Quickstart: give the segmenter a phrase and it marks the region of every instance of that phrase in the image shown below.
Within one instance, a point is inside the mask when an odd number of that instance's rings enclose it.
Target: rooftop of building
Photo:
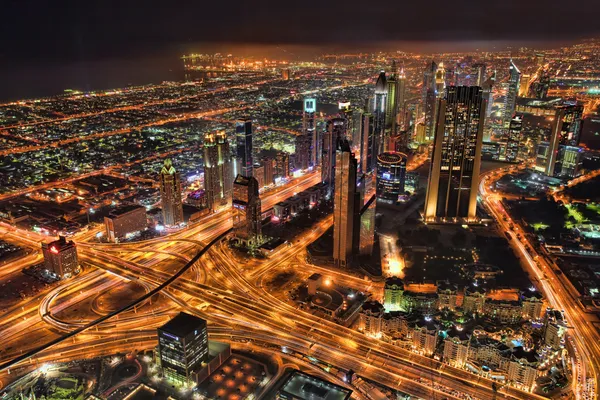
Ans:
[[[158,329],[165,332],[172,334],[179,337],[184,337],[191,333],[199,328],[206,326],[206,321],[198,317],[188,314],[184,312],[180,312],[180,313]]]
[[[314,281],[318,280],[322,278],[322,275],[318,273],[314,273],[310,276],[309,276],[308,280]]]
[[[135,204],[126,204],[128,205],[123,205],[110,212],[109,215],[111,217],[117,217],[128,213],[132,211],[140,209],[144,209],[145,211],[145,207]]]
[[[362,306],[362,310],[366,312],[377,313],[383,313],[384,311],[384,307],[380,302],[376,301],[366,301]]]
[[[402,279],[398,277],[394,276],[386,278],[385,283],[385,287],[396,285],[397,286],[404,287],[404,283]]]
[[[47,242],[47,246],[52,249],[56,249],[57,252],[61,250],[75,246],[74,242],[70,240],[69,241],[63,236],[59,236],[59,239],[48,243]]]
[[[350,398],[352,391],[343,387],[324,380],[315,376],[299,371],[294,371],[285,381],[279,390],[280,393],[284,393],[295,398],[303,400],[311,400],[315,399],[328,400],[346,400]]]

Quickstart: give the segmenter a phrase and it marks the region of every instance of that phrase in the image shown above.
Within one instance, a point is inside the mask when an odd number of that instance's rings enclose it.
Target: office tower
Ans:
[[[110,212],[109,215],[104,217],[105,227],[108,241],[113,242],[117,242],[121,239],[125,238],[132,233],[145,230],[148,226],[146,214],[146,209],[144,206],[133,204],[128,204]]]
[[[318,166],[320,161],[319,142],[315,123],[316,103],[316,99],[312,98],[305,98],[303,102],[303,135],[306,136],[309,146],[309,160],[308,164],[311,166]]]
[[[359,243],[359,247],[358,251],[360,255],[371,255],[372,253],[374,242],[375,219],[376,211],[376,196],[372,195],[371,197],[362,208],[360,214]]]
[[[262,160],[262,166],[264,169],[264,184],[265,186],[269,186],[273,184],[274,183],[275,173],[275,160],[272,159],[267,157]]]
[[[245,177],[239,174],[235,180],[233,186],[233,199],[232,203],[233,209],[233,228],[235,237],[246,246],[250,246],[260,241],[262,224],[261,213],[261,201],[259,195],[259,184],[255,177]]]
[[[206,135],[204,141],[204,185],[208,201],[208,206],[211,210],[216,211],[221,206],[228,204],[231,199],[233,176],[233,169],[227,137],[225,131],[217,131]]]
[[[406,86],[406,76],[403,68],[402,68],[397,79],[397,98],[396,102],[397,112],[397,117],[396,122],[400,130],[405,130],[408,124],[406,120],[405,100]]]
[[[333,256],[336,267],[346,267],[352,260],[354,239],[353,241],[354,229],[355,201],[357,177],[357,162],[353,153],[351,153],[348,141],[345,140],[340,143],[340,148],[336,153],[335,184],[334,207],[334,251]]]
[[[530,86],[532,78],[530,74],[524,73],[521,77],[518,92],[518,97],[528,97],[530,89]]]
[[[534,89],[534,93],[536,98],[541,99],[547,99],[550,83],[550,77],[546,70],[542,70],[538,81]]]
[[[299,135],[295,137],[295,143],[294,164],[294,170],[308,170],[311,162],[311,142],[312,138],[306,135]]]
[[[377,157],[377,170],[376,191],[377,199],[393,203],[394,205],[398,200],[400,195],[404,194],[404,190],[406,167],[407,157],[405,154],[397,152],[380,153]]]
[[[361,117],[361,122],[360,155],[361,159],[360,164],[360,169],[363,174],[370,174],[374,169],[374,163],[376,150],[376,142],[374,132],[374,121],[373,114],[369,113],[363,113]]]
[[[397,112],[397,98],[398,94],[397,69],[395,61],[393,61],[389,77],[386,82],[387,92],[386,116],[385,119],[385,128],[390,131],[395,125],[396,118]]]
[[[381,71],[376,84],[373,107],[374,129],[374,133],[377,145],[377,153],[382,152],[383,150],[386,121],[387,93],[387,79],[384,71]]]
[[[516,162],[519,158],[519,149],[521,141],[522,135],[522,120],[523,116],[517,113],[511,120],[509,125],[508,134],[506,140],[505,160],[509,162]]]
[[[77,252],[75,243],[72,241],[67,241],[65,237],[59,236],[58,240],[48,243],[42,243],[42,251],[44,259],[44,268],[61,279],[70,277],[79,272],[79,266]]]
[[[263,165],[261,164],[255,164],[253,167],[253,175],[254,177],[257,181],[259,190],[263,188],[265,185],[265,169]]]
[[[445,93],[446,81],[446,74],[444,66],[445,65],[441,62],[440,62],[436,71],[435,76],[435,85],[436,97],[439,98],[443,97],[444,93]]]
[[[509,76],[508,87],[506,96],[505,101],[505,105],[503,117],[503,127],[508,129],[511,120],[515,111],[516,100],[520,85],[521,73],[511,58],[509,69]]]
[[[278,152],[276,155],[275,164],[276,174],[278,178],[286,178],[290,176],[289,164],[290,160],[288,153],[282,152]]]
[[[289,80],[291,76],[291,72],[290,69],[282,69],[281,72],[281,78],[284,80]]]
[[[484,83],[487,79],[486,72],[486,65],[482,63],[472,64],[472,69],[471,74],[476,76],[475,85],[476,86],[482,87]]]
[[[433,60],[427,63],[424,71],[423,84],[421,89],[422,91],[422,104],[425,105],[426,103],[427,91],[430,89],[435,89],[435,74],[437,70],[437,65]]]
[[[549,176],[557,176],[572,177],[577,176],[580,164],[580,151],[578,146],[581,135],[583,111],[583,106],[576,104],[559,107],[556,109],[549,140],[540,142],[537,149],[536,164],[535,169]]]
[[[180,175],[173,166],[171,159],[166,159],[159,175],[161,203],[164,224],[167,226],[176,226],[184,221],[183,217],[182,194]]]
[[[321,173],[321,181],[328,184],[329,188],[329,194],[331,194],[335,181],[336,151],[339,147],[340,142],[346,137],[346,121],[342,118],[334,118],[327,121],[327,130],[323,136],[322,154]]]
[[[485,115],[486,121],[491,116],[493,104],[494,103],[493,98],[493,87],[495,83],[496,77],[495,70],[490,77],[483,83],[482,87],[484,100],[486,100],[487,105]]]
[[[195,380],[193,374],[199,372],[202,367],[202,363],[208,361],[209,355],[207,327],[206,321],[202,319],[180,311],[178,315],[162,326],[157,329],[158,337],[158,345],[160,364],[165,377],[180,384],[187,385]]]
[[[486,104],[481,88],[475,86],[471,87],[463,86],[451,86],[446,89],[446,97],[439,100],[439,110],[437,123],[424,212],[425,221],[455,221],[459,220],[469,222],[475,220],[476,216],[477,190],[479,182],[479,172],[480,168],[484,118]]]
[[[244,176],[252,177],[253,160],[252,129],[252,120],[248,118],[244,118],[236,121],[235,125],[236,143],[236,157],[238,162],[241,167],[241,171],[234,171]]]

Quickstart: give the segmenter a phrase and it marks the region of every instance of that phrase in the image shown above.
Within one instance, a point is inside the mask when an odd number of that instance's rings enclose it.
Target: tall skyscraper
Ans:
[[[426,221],[455,222],[469,222],[475,220],[476,216],[477,191],[479,180],[484,118],[486,105],[481,88],[475,86],[471,87],[461,86],[451,86],[446,89],[446,98],[438,100],[440,109],[436,126],[435,137],[426,198],[424,215]]]
[[[397,69],[395,61],[393,61],[389,77],[388,77],[386,82],[387,92],[387,96],[385,129],[391,131],[395,124],[397,113],[397,98],[398,94]]]
[[[482,86],[483,94],[485,100],[486,100],[487,104],[485,116],[486,120],[491,116],[493,104],[493,87],[495,83],[496,77],[495,70],[490,77],[486,79]]]
[[[520,85],[521,73],[511,58],[509,69],[509,76],[508,87],[505,100],[505,105],[503,117],[503,127],[507,129],[515,111],[516,104],[516,100]]]
[[[303,104],[303,133],[308,139],[310,149],[309,156],[309,164],[312,166],[318,166],[320,162],[319,141],[315,121],[316,103],[316,99],[312,98],[305,98]]]
[[[327,121],[327,130],[323,136],[321,172],[322,177],[321,181],[329,185],[329,194],[333,193],[333,187],[335,183],[335,175],[334,175],[336,163],[336,151],[339,147],[341,141],[346,137],[346,121],[342,118],[334,118]]]
[[[360,169],[363,174],[369,174],[374,170],[376,153],[377,150],[374,132],[374,123],[373,114],[369,113],[363,113],[361,117],[361,129],[360,152]]]
[[[397,115],[396,122],[398,126],[401,131],[406,129],[408,124],[406,120],[405,113],[406,113],[405,106],[406,80],[406,76],[403,68],[402,68],[397,79],[397,101],[396,99],[397,107]]]
[[[235,180],[233,186],[233,199],[232,203],[233,211],[233,227],[235,237],[247,247],[260,242],[262,229],[261,208],[261,201],[259,195],[259,184],[255,177],[245,177],[239,174]]]
[[[475,86],[477,86],[482,87],[484,83],[487,79],[486,72],[486,65],[482,63],[472,64],[472,74],[475,74],[476,78],[475,79]]]
[[[182,193],[180,176],[173,166],[171,159],[166,159],[159,175],[159,179],[162,211],[164,224],[168,226],[176,226],[184,221],[183,216]]]
[[[253,169],[253,155],[252,132],[252,120],[248,118],[237,120],[235,125],[236,143],[236,155],[237,161],[240,166],[241,170],[236,172],[241,175],[249,177],[253,176],[252,167]]]
[[[293,155],[294,163],[294,170],[307,170],[311,164],[311,143],[312,137],[302,134],[295,137],[295,151]]]
[[[206,321],[202,319],[180,311],[178,315],[162,326],[157,329],[159,354],[161,367],[166,378],[185,385],[195,381],[193,374],[200,371],[203,362],[207,362],[209,357],[209,352],[207,328]]]
[[[516,114],[511,120],[509,127],[508,132],[506,143],[505,159],[509,162],[516,162],[519,157],[519,147],[521,142],[522,134],[522,115]]]
[[[405,154],[397,152],[386,152],[377,155],[377,170],[376,191],[377,199],[389,202],[394,204],[399,201],[399,196],[404,193],[404,189],[407,157]]]
[[[580,155],[581,151],[578,146],[581,135],[583,111],[583,106],[579,104],[573,104],[560,107],[556,109],[554,120],[552,124],[549,140],[541,142],[538,146],[537,152],[535,169],[549,176],[555,176],[574,177],[578,175],[580,164]]]
[[[374,127],[374,133],[377,145],[377,153],[382,152],[384,144],[384,138],[386,122],[386,115],[387,99],[388,95],[387,90],[387,79],[384,71],[381,71],[377,80],[376,84],[373,107]]]
[[[76,247],[75,243],[72,241],[67,241],[64,236],[60,236],[58,240],[48,243],[42,243],[42,251],[44,259],[44,268],[55,275],[60,278],[68,278],[79,272],[79,265]]]
[[[232,192],[233,172],[233,168],[228,141],[224,131],[217,131],[206,135],[204,141],[204,168],[205,172],[204,179],[204,184],[207,197],[208,206],[211,210],[216,211],[221,206],[228,204],[231,199]]]
[[[424,115],[425,131],[425,138],[427,142],[432,141],[435,129],[434,124],[435,124],[436,102],[436,79],[437,65],[433,60],[427,64],[424,73],[424,77],[422,91],[422,99]]]
[[[346,267],[351,261],[353,253],[354,238],[355,206],[355,200],[357,188],[357,161],[350,149],[350,145],[346,139],[340,143],[340,147],[336,154],[335,183],[334,208],[334,251],[333,256],[336,267]]]

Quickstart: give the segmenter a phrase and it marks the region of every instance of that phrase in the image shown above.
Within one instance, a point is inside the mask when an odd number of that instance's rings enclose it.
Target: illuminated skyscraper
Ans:
[[[329,192],[331,195],[335,180],[336,150],[339,149],[340,143],[346,136],[346,121],[342,118],[334,118],[327,121],[327,130],[323,136],[321,172],[322,177],[321,181],[329,185]]]
[[[515,111],[516,104],[516,100],[520,85],[521,73],[511,58],[509,69],[509,76],[508,87],[505,100],[505,105],[503,117],[503,124],[504,128],[508,128],[511,120]]]
[[[581,150],[578,146],[581,135],[582,126],[583,106],[579,104],[573,104],[560,107],[556,109],[555,115],[551,130],[550,136],[548,141],[543,141],[538,145],[535,169],[549,176],[553,176],[574,177],[578,175],[581,162],[580,157]]]
[[[162,326],[157,329],[158,333],[158,344],[160,363],[164,376],[168,379],[186,385],[194,381],[193,374],[199,372],[202,367],[202,363],[207,362],[209,358],[209,350],[207,328],[206,321],[202,319],[180,311],[178,315]]]
[[[436,82],[435,77],[437,69],[437,64],[433,61],[429,62],[427,65],[424,74],[424,78],[422,92],[423,109],[425,116],[424,120],[425,124],[425,138],[427,142],[432,141],[435,129],[434,125],[436,108]]]
[[[384,138],[386,122],[386,115],[387,99],[388,95],[387,90],[387,79],[384,71],[381,71],[376,84],[373,107],[374,127],[374,133],[377,146],[377,153],[382,152],[384,144]]]
[[[405,130],[408,124],[405,120],[405,103],[406,81],[406,76],[403,68],[402,68],[397,79],[397,99],[396,103],[397,111],[397,115],[396,122],[400,130]]]
[[[360,169],[363,174],[371,173],[374,169],[374,164],[376,149],[376,143],[374,133],[374,127],[373,114],[369,113],[363,113],[361,117],[361,129],[360,152]]]
[[[451,86],[446,89],[446,98],[438,100],[440,111],[438,115],[425,206],[424,216],[426,221],[454,222],[473,221],[476,217],[477,190],[479,181],[484,118],[486,105],[481,88],[475,86],[471,87],[461,86]]]
[[[261,210],[261,201],[259,195],[259,184],[255,177],[248,178],[238,174],[233,185],[233,198],[232,202],[233,212],[233,227],[235,237],[246,246],[255,244],[260,241],[262,229]]]
[[[295,138],[295,151],[293,155],[294,167],[295,170],[306,170],[309,168],[311,160],[311,143],[312,137],[305,135],[297,135]]]
[[[368,255],[372,254],[374,242],[375,219],[376,207],[376,196],[373,195],[362,208],[360,215],[359,242],[359,247],[358,251],[360,255]]]
[[[404,193],[404,188],[407,157],[405,154],[396,152],[386,152],[377,155],[377,174],[376,189],[377,199],[393,203],[394,205],[398,200],[400,195]]]
[[[387,92],[386,117],[385,126],[386,130],[391,130],[395,125],[396,118],[397,114],[397,98],[398,94],[397,69],[395,61],[393,61],[389,77],[388,77],[386,82]]]
[[[80,267],[79,266],[76,246],[73,241],[67,241],[64,236],[60,236],[59,239],[50,243],[42,243],[42,251],[44,259],[44,268],[55,275],[60,278],[68,278],[79,272]]]
[[[475,82],[475,86],[477,86],[482,87],[484,83],[487,79],[486,72],[486,65],[482,63],[472,64],[472,69],[471,73],[476,75]]]
[[[182,194],[180,175],[173,166],[171,159],[166,159],[163,167],[159,175],[159,179],[161,200],[161,205],[163,216],[163,221],[166,226],[176,226],[184,221],[183,217]]]
[[[253,176],[252,167],[253,169],[253,159],[252,128],[252,120],[248,118],[237,120],[235,125],[236,143],[236,155],[237,161],[240,166],[241,170],[235,172],[244,176],[250,177]]]
[[[521,142],[522,134],[522,115],[516,114],[511,120],[508,131],[508,134],[506,144],[505,159],[509,162],[517,162],[519,155],[519,147]]]
[[[315,124],[316,99],[312,98],[305,98],[303,104],[303,135],[309,138],[308,143],[310,144],[309,163],[312,166],[318,166],[320,162],[320,153],[318,136]]]
[[[205,169],[204,184],[207,197],[208,207],[215,212],[220,206],[224,206],[230,202],[232,193],[233,169],[228,141],[224,131],[217,131],[206,135],[204,141],[204,163]]]
[[[344,267],[348,265],[352,259],[354,242],[355,202],[357,187],[357,161],[351,152],[348,141],[345,140],[340,143],[340,148],[336,153],[335,184],[334,207],[334,251],[333,256],[336,267]]]

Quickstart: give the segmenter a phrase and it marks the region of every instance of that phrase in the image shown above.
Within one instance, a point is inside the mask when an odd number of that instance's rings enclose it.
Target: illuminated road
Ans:
[[[574,372],[576,382],[574,389],[577,399],[596,399],[598,383],[598,369],[600,365],[600,336],[595,328],[586,318],[586,313],[580,303],[578,298],[573,297],[569,288],[561,279],[566,279],[564,275],[558,276],[553,267],[542,257],[537,254],[525,234],[519,240],[514,234],[510,233],[510,225],[519,226],[504,209],[500,197],[489,191],[493,170],[481,176],[480,190],[481,199],[502,230],[508,233],[513,238],[508,242],[519,255],[531,278],[543,293],[551,307],[560,310],[564,310],[567,321],[574,328],[568,330],[566,336],[573,345],[575,352],[574,357],[581,360]]]

